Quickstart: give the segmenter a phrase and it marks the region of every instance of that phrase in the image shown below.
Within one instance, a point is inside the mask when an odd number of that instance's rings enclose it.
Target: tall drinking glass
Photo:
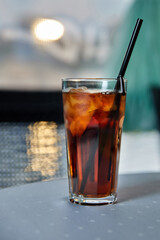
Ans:
[[[122,91],[116,89],[117,79],[93,79],[62,79],[62,86],[63,102],[64,112],[64,116],[66,132],[67,153],[68,165],[69,191],[69,197],[71,201],[81,204],[94,204],[115,203],[117,199],[117,184],[118,170],[120,150],[122,129],[125,111],[126,95],[122,94]],[[127,83],[125,79],[125,90]]]

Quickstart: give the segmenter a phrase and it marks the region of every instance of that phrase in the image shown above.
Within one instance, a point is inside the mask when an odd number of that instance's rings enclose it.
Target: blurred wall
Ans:
[[[110,60],[106,62],[105,69],[104,68],[105,75],[108,74],[112,76],[116,76],[118,74],[123,58],[125,52],[127,47],[137,18],[142,18],[144,21],[137,41],[128,67],[125,76],[128,80],[128,88],[126,110],[125,124],[124,129],[127,130],[151,130],[157,128],[157,116],[155,107],[154,102],[154,96],[152,91],[153,87],[156,88],[160,87],[160,67],[159,69],[160,61],[160,56],[159,52],[160,46],[160,37],[159,33],[160,19],[160,0],[136,0],[131,6],[128,10],[122,22],[119,26],[116,33],[112,47],[113,51],[109,58]]]
[[[1,16],[0,29],[0,89],[61,89],[61,77],[102,77],[104,65],[112,49],[111,43],[117,28],[133,0],[80,0],[29,0],[6,0],[0,2],[0,12]],[[59,40],[51,41],[46,41],[38,40],[33,33],[33,27],[35,20],[43,18],[54,19],[60,21],[64,27],[64,34]],[[53,31],[53,27],[48,27],[49,31]]]

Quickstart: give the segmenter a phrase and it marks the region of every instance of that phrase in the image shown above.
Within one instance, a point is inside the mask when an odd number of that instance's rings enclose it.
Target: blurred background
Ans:
[[[159,26],[160,22],[160,0],[66,0],[6,0],[0,2],[0,13],[1,17],[0,28],[0,137],[0,188],[28,182],[43,180],[66,176],[65,147],[61,92],[61,79],[65,77],[116,77],[118,73],[137,18],[143,18],[144,22],[125,76],[128,80],[128,87],[126,111],[121,156],[120,173],[126,173],[152,171],[160,171],[159,152],[159,132],[160,128],[159,111],[160,85],[159,72],[160,56],[159,52],[160,44]]]
[[[4,89],[8,88],[11,89],[61,89],[61,78],[69,76],[74,77],[80,76],[85,77],[102,77],[105,75],[104,70],[112,50],[112,45],[115,34],[131,5],[134,0],[115,0],[111,1],[107,0],[84,0],[80,1],[74,0],[61,1],[41,0],[29,0],[25,1],[15,0],[16,1],[8,0],[0,3],[1,22],[0,25],[0,48],[1,52],[0,61],[1,59],[0,73],[1,77],[0,82],[0,87]],[[58,23],[53,21],[54,20],[58,21]]]

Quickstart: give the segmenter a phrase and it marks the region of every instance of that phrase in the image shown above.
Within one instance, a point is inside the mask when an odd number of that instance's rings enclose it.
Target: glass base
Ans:
[[[91,198],[85,197],[82,195],[71,194],[69,199],[70,199],[71,202],[79,204],[89,205],[93,205],[108,204],[113,204],[117,202],[117,194],[112,194],[106,197],[100,198]]]

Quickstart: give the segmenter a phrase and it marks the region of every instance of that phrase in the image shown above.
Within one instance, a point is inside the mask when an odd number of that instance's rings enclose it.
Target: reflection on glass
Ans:
[[[59,158],[62,154],[62,150],[60,144],[60,137],[58,134],[57,129],[57,125],[53,122],[48,122],[40,121],[42,122],[37,122],[28,126],[29,132],[30,133],[26,136],[27,148],[27,154],[30,160],[30,163],[25,170],[27,172],[40,172],[42,176],[54,176],[59,169],[60,165],[59,161],[58,160]]]
[[[60,39],[63,36],[64,32],[64,28],[63,24],[58,21],[51,19],[38,19],[33,23],[32,30],[33,34],[35,37],[37,39],[41,41],[52,41]]]

